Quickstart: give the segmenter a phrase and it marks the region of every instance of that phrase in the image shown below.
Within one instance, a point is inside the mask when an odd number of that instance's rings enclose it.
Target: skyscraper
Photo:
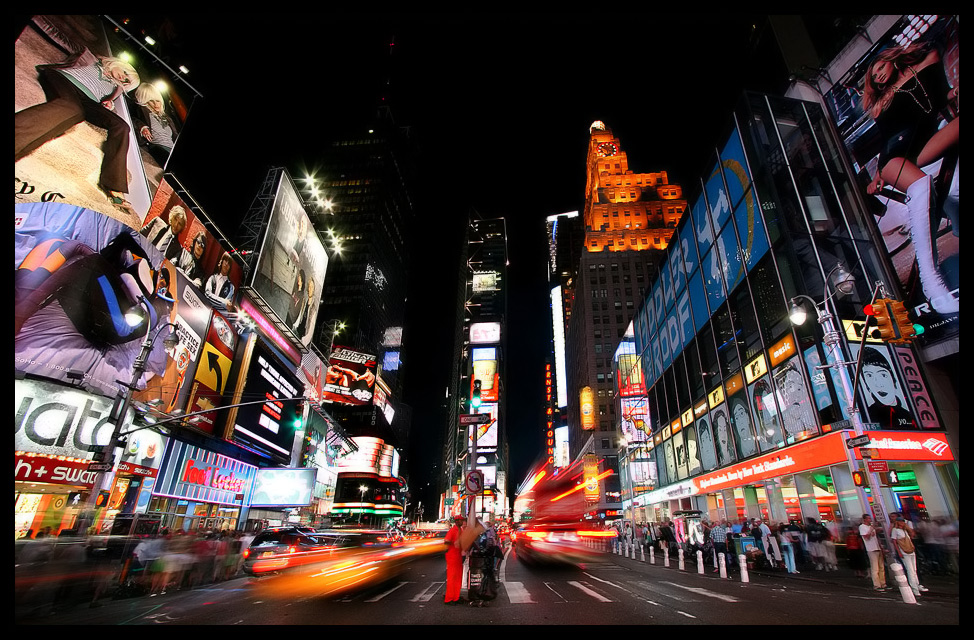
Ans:
[[[460,266],[462,275],[458,289],[453,374],[451,378],[444,445],[444,488],[443,513],[460,512],[459,503],[464,494],[464,477],[475,467],[484,473],[485,492],[476,502],[477,513],[488,518],[507,515],[507,482],[509,462],[506,422],[505,368],[507,340],[507,264],[508,256],[506,222],[504,218],[483,219],[474,211],[467,226]],[[478,433],[475,458],[470,456],[469,427],[460,424],[460,415],[488,414],[485,424],[474,427]]]
[[[576,459],[584,450],[596,453],[604,470],[618,471],[619,418],[616,414],[614,397],[618,390],[613,372],[613,356],[629,324],[646,295],[646,288],[657,276],[659,262],[686,207],[681,186],[669,184],[666,172],[635,173],[629,169],[628,157],[619,140],[602,122],[592,123],[586,161],[588,170],[583,217],[584,225],[584,243],[576,272],[572,310],[567,326],[567,375],[569,443],[571,457]],[[599,509],[605,510],[618,503],[621,489],[616,473],[605,480]]]

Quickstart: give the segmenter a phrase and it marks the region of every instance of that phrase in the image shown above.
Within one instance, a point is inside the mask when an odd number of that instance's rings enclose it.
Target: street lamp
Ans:
[[[346,322],[334,319],[327,322],[325,325],[329,332],[329,346],[327,354],[327,359],[330,359],[333,349],[336,335],[346,328]]]
[[[364,514],[365,510],[364,503],[364,496],[368,489],[366,485],[363,484],[359,487],[361,507],[360,516],[360,524],[364,523]]]
[[[96,459],[97,469],[89,496],[77,526],[78,533],[83,535],[88,526],[88,520],[95,522],[94,512],[97,498],[107,477],[111,477],[115,450],[121,434],[121,428],[131,402],[132,396],[145,370],[156,340],[164,329],[177,327],[174,323],[168,322],[156,328],[154,336],[151,322],[147,322],[147,330],[139,352],[133,364],[131,381],[127,384],[117,380],[125,389],[117,395],[110,414],[110,419],[113,424],[113,431],[110,439]],[[151,311],[146,317],[132,311],[125,314],[125,320],[134,327],[145,318],[151,317]],[[168,349],[174,347],[178,341],[173,330],[163,340]],[[141,295],[137,303],[150,311],[149,302]]]
[[[820,305],[807,295],[799,295],[791,298],[789,318],[795,325],[802,325],[806,319],[806,314],[801,302],[808,301],[816,311],[818,321],[823,331],[823,342],[834,363],[816,367],[822,369],[833,367],[837,369],[842,389],[843,399],[854,431],[857,436],[863,435],[864,427],[855,399],[853,381],[849,373],[849,366],[857,363],[843,360],[840,335],[835,325],[833,316],[828,309],[828,304],[832,297],[840,298],[854,292],[855,280],[840,261],[825,278],[823,300]],[[867,469],[866,474],[871,494],[882,511],[881,515],[884,528],[888,525],[888,512],[874,473]],[[869,502],[863,487],[856,485],[855,489],[863,513],[871,513]],[[853,449],[847,446],[846,451],[850,475],[858,470],[858,464],[853,453]],[[834,293],[829,293],[830,283],[834,289]]]

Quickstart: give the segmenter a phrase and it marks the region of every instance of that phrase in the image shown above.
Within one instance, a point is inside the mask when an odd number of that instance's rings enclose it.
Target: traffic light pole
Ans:
[[[838,370],[843,396],[854,432],[856,436],[864,435],[865,431],[855,398],[854,386],[849,374],[848,367],[853,363],[843,360],[840,333],[835,329],[834,318],[827,308],[827,300],[820,306],[806,296],[796,296],[809,300],[816,311],[819,323],[823,330],[823,339],[827,352],[834,356],[834,362],[822,366],[822,368],[834,367]],[[865,474],[874,503],[881,511],[878,517],[871,505],[863,487],[854,485],[863,514],[871,514],[873,519],[881,523],[884,531],[887,531],[889,513],[880,490],[880,484],[874,472],[870,471],[866,464]],[[846,446],[847,460],[851,475],[859,469],[853,448]],[[887,545],[891,544],[889,537],[885,536]],[[844,442],[848,440],[848,434],[843,438]],[[856,374],[858,379],[858,368]]]

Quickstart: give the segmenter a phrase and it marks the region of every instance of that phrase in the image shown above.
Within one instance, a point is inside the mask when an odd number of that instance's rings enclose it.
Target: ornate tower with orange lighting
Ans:
[[[619,140],[601,121],[591,124],[587,158],[587,174],[584,215],[585,231],[585,246],[588,252],[665,249],[686,206],[681,186],[668,184],[667,172],[649,173],[633,173],[629,168],[628,157]]]
[[[633,173],[619,139],[601,121],[591,124],[586,160],[587,174],[583,220],[584,250],[579,252],[579,260],[573,286],[574,302],[566,330],[569,459],[588,453],[596,454],[602,472],[613,470],[604,481],[598,505],[592,509],[612,518],[619,511],[622,491],[618,473],[621,430],[615,408],[618,385],[614,377],[614,355],[631,321],[649,292],[648,287],[658,278],[660,261],[686,207],[681,186],[669,184],[666,172],[650,173]],[[587,412],[583,421],[582,404]]]

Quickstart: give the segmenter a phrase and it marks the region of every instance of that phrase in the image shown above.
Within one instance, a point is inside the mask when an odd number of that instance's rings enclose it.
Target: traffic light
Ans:
[[[98,495],[95,502],[95,506],[99,508],[104,507],[109,503],[110,492],[107,490],[101,490]]]
[[[865,486],[866,482],[865,474],[861,471],[853,471],[852,476],[855,486],[860,487]]]
[[[473,388],[471,396],[471,406],[478,409],[481,405],[481,380],[474,380],[473,384]]]
[[[891,314],[899,333],[899,337],[895,340],[889,341],[896,343],[904,343],[909,342],[918,334],[903,302],[894,300],[890,302]]]
[[[872,305],[872,314],[876,320],[877,327],[880,333],[880,337],[883,342],[896,342],[899,338],[899,333],[895,321],[891,315],[891,311],[888,305],[892,300],[884,298],[878,298]]]

